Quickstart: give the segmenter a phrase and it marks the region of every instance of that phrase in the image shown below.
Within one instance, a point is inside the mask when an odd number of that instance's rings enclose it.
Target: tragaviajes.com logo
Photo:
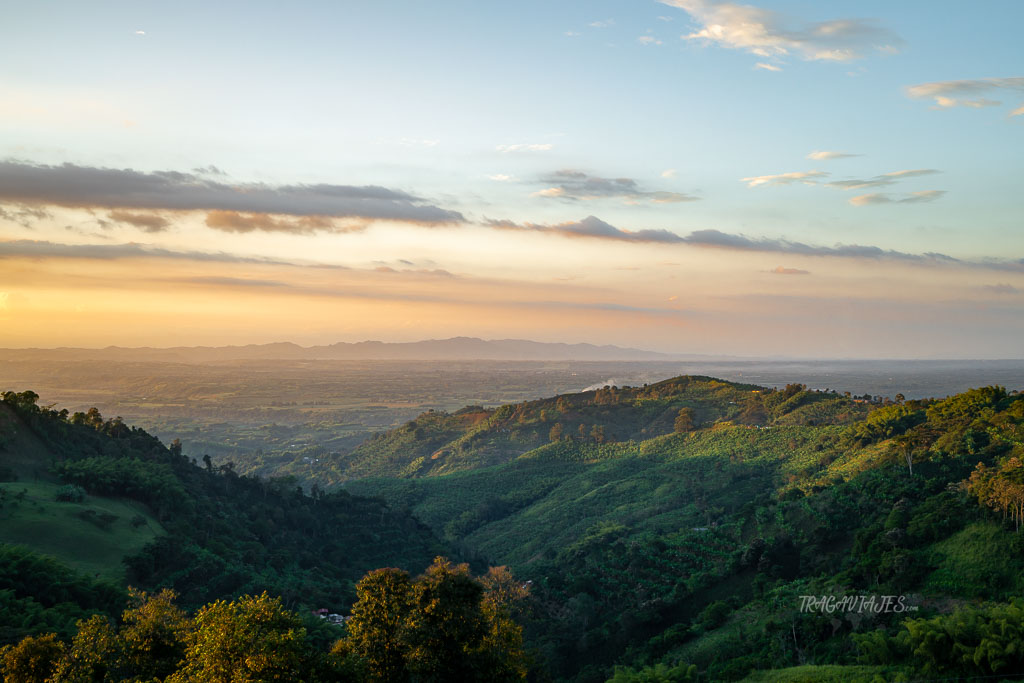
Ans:
[[[815,612],[831,614],[836,612],[857,613],[896,613],[913,612],[918,610],[918,606],[906,604],[906,596],[900,595],[846,595],[842,596],[832,595],[824,596],[800,595],[800,612]]]

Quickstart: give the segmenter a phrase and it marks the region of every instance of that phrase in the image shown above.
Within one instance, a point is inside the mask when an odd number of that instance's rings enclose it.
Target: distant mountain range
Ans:
[[[707,360],[717,357],[694,354],[668,354],[609,345],[550,343],[514,339],[490,340],[468,337],[457,337],[448,339],[398,343],[370,341],[304,347],[288,342],[215,347],[130,348],[113,346],[100,349],[74,348],[65,347],[52,349],[0,349],[0,360],[12,361],[27,360],[113,360],[118,361],[200,363],[240,360],[516,360],[532,361],[555,360],[596,361],[660,361]]]

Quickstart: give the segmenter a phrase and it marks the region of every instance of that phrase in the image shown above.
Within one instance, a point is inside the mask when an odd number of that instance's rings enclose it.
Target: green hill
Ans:
[[[444,547],[483,565],[507,563],[530,598],[524,611],[526,641],[540,679],[583,681],[716,680],[882,680],[1024,675],[1024,581],[1024,396],[993,386],[939,400],[905,401],[855,399],[793,385],[778,391],[702,378],[682,377],[646,387],[606,389],[490,409],[471,407],[451,414],[431,413],[363,444],[334,470],[344,489],[305,496],[293,481],[263,481],[188,460],[144,433],[94,414],[65,415],[38,407],[30,394],[5,394],[0,433],[3,472],[9,534],[25,516],[92,507],[123,519],[130,509],[145,509],[154,537],[122,559],[126,580],[148,588],[175,586],[190,606],[221,596],[268,590],[290,605],[346,605],[354,578],[372,568],[396,564],[417,570]],[[21,620],[0,637],[58,628],[77,614],[110,610],[121,589],[101,576],[84,577],[39,556],[41,542],[0,548],[0,605]],[[77,503],[42,499],[66,485],[83,487],[87,496]],[[106,531],[74,511],[59,523],[90,524],[89,533],[121,534],[115,519]],[[845,605],[839,609],[807,608],[810,597]],[[118,554],[109,552],[104,566],[115,567]]]
[[[1014,499],[1023,505],[1024,397],[996,387],[974,390],[941,401],[867,402],[792,388],[777,393],[698,378],[679,378],[652,389],[605,392],[618,398],[597,407],[594,393],[502,408],[477,421],[477,448],[462,447],[456,472],[405,470],[403,478],[370,478],[345,484],[348,492],[376,496],[411,512],[466,553],[509,565],[532,583],[538,614],[527,633],[555,675],[582,681],[605,680],[615,662],[643,675],[643,666],[693,664],[710,680],[738,680],[758,669],[787,669],[799,679],[870,679],[879,671],[860,664],[912,671],[924,666],[921,655],[904,654],[895,644],[889,658],[865,654],[855,637],[879,630],[883,638],[900,638],[907,613],[833,615],[799,612],[800,595],[909,595],[918,616],[941,615],[967,600],[1007,600],[1022,593],[1024,551]],[[601,413],[615,438],[560,437],[486,467],[499,416],[521,415],[536,435],[541,426]],[[374,443],[384,446],[417,439],[407,428],[362,445],[368,463]],[[673,434],[668,417],[687,406],[696,418]],[[637,403],[654,398],[662,416],[645,422]],[[559,403],[576,408],[540,420],[540,413]],[[780,673],[760,673],[758,680],[785,680]],[[709,403],[685,402],[699,392]],[[1010,670],[992,665],[986,673]],[[457,416],[431,416],[440,422]]]
[[[695,376],[684,376],[641,387],[607,386],[601,389],[486,409],[474,405],[453,413],[428,411],[400,428],[379,434],[331,463],[331,473],[321,485],[368,477],[417,477],[443,475],[507,462],[550,442],[566,440],[598,444],[641,441],[673,433],[681,410],[687,410],[687,419],[695,428],[729,421],[750,426],[820,425],[849,423],[867,414],[867,405],[832,393],[808,391],[801,385],[791,385],[782,391]]]
[[[70,415],[38,406],[33,392],[6,392],[0,405],[0,528],[0,548],[12,549],[18,567],[42,567],[40,576],[59,576],[58,583],[104,586],[133,585],[144,589],[175,588],[185,606],[197,606],[215,599],[266,591],[283,597],[287,605],[344,609],[354,599],[353,584],[367,571],[383,566],[400,566],[417,572],[449,549],[419,522],[376,501],[354,497],[345,492],[304,494],[292,480],[260,480],[237,475],[232,469],[199,465],[183,457],[178,443],[168,448],[142,430],[124,425],[119,419],[105,420],[95,411]],[[37,584],[0,569],[0,602],[7,595],[25,627],[6,636],[12,638],[48,620],[34,613],[54,606],[38,602]],[[120,610],[117,599],[85,602],[86,609]],[[65,625],[70,611],[56,621]]]

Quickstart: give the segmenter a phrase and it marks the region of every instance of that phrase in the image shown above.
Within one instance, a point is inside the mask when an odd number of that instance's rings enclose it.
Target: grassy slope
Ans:
[[[873,683],[880,681],[889,680],[891,675],[895,673],[884,668],[870,666],[807,665],[783,669],[754,672],[740,683]]]
[[[164,531],[142,504],[88,495],[82,503],[56,502],[56,495],[59,485],[45,482],[11,482],[0,485],[5,493],[3,507],[0,511],[0,542],[23,545],[43,554],[49,555],[88,575],[119,581],[124,580],[125,570],[121,559],[136,553]],[[90,520],[110,515],[115,518],[107,525]],[[15,500],[21,492],[26,492],[22,500]]]
[[[145,506],[133,501],[90,496],[80,503],[56,502],[56,493],[61,484],[47,469],[52,456],[44,444],[4,405],[0,403],[0,432],[4,446],[0,450],[0,465],[13,471],[18,480],[0,484],[2,507],[0,511],[0,542],[23,545],[43,554],[49,555],[88,575],[119,581],[124,578],[123,558],[134,554],[164,531]],[[95,521],[106,515],[115,517],[103,526]]]

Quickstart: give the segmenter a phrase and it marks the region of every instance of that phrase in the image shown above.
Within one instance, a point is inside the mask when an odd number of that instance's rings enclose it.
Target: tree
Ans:
[[[143,680],[163,679],[174,672],[185,655],[185,638],[189,624],[187,616],[173,603],[177,596],[173,590],[165,589],[153,596],[134,589],[129,589],[132,606],[122,614],[123,625],[118,635],[121,652],[119,669]]]
[[[479,580],[472,577],[466,564],[455,565],[439,556],[422,576],[412,581],[406,572],[396,569],[381,569],[368,573],[357,585],[357,599],[346,627],[349,634],[333,646],[331,659],[334,668],[349,676],[361,666],[370,680],[386,682],[423,681],[514,681],[523,679],[528,671],[522,645],[522,629],[515,621],[518,604],[529,592],[505,567],[493,568]]]
[[[483,640],[482,646],[491,664],[491,681],[525,679],[528,669],[526,657],[523,648],[523,637],[522,628],[516,621],[529,594],[529,586],[514,577],[506,566],[490,567],[480,581],[484,588],[482,609],[489,626],[488,631]]]
[[[184,666],[167,680],[173,683],[195,682],[226,683],[303,680],[305,660],[305,631],[296,615],[284,609],[279,598],[272,598],[265,592],[259,596],[244,596],[232,602],[220,600],[205,606],[196,613],[192,626],[185,639],[186,646]]]
[[[674,422],[674,431],[677,433],[683,433],[691,431],[694,429],[694,418],[693,410],[688,407],[684,407],[679,410]]]
[[[17,644],[0,649],[0,673],[6,683],[44,683],[53,673],[59,660],[64,652],[64,645],[57,638],[56,634],[51,633],[35,637],[26,637]]]
[[[549,442],[556,442],[561,440],[563,435],[564,430],[562,424],[557,422],[549,429]]]
[[[488,631],[488,625],[481,608],[483,586],[471,576],[467,564],[453,565],[447,558],[439,557],[413,585],[413,607],[406,625],[406,641],[408,645],[408,669],[421,681],[463,681],[486,680],[481,653],[481,645]]]
[[[356,584],[357,600],[353,606],[351,616],[346,625],[348,634],[343,644],[336,644],[333,655],[343,657],[350,651],[363,659],[370,677],[375,681],[396,682],[408,680],[409,674],[406,665],[406,646],[404,642],[404,630],[412,605],[412,581],[408,573],[399,569],[385,568],[369,572]]]
[[[101,615],[94,615],[90,619],[77,621],[77,630],[70,647],[65,652],[58,664],[52,678],[52,683],[78,683],[122,680],[110,671],[117,657],[118,646],[115,630],[106,617]]]
[[[970,477],[967,490],[974,495],[980,504],[1002,512],[1004,519],[1009,516],[1014,523],[1018,532],[1024,522],[1024,464],[1015,455],[994,470],[986,467],[980,462]]]

